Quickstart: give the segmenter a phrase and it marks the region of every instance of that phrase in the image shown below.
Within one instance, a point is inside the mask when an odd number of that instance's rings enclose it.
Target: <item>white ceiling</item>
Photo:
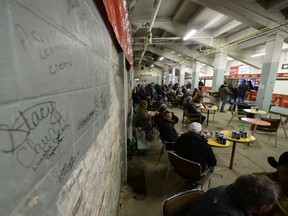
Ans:
[[[269,36],[282,32],[287,38],[288,31],[288,0],[153,0],[128,0],[129,10],[129,15],[132,26],[134,59],[134,65],[154,63],[155,66],[162,70],[167,70],[173,66],[177,66],[184,63],[191,65],[190,61],[197,60],[208,65],[213,66],[214,56],[217,51],[224,48],[228,48],[228,56],[235,59],[252,66],[256,68],[261,68],[263,57],[255,58],[251,58],[250,55],[256,52],[264,51],[266,42]],[[189,41],[183,41],[184,35],[193,28],[198,31]],[[164,60],[155,62],[156,56],[165,56]],[[151,27],[152,36],[152,40],[149,41],[148,32]],[[157,10],[157,6],[160,2],[159,10]]]

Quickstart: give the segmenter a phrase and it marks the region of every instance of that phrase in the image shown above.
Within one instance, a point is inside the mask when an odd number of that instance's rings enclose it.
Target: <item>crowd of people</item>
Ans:
[[[202,124],[206,118],[198,109],[194,102],[197,97],[198,91],[201,91],[202,87],[201,85],[192,95],[186,86],[179,87],[178,85],[159,86],[161,85],[153,84],[145,86],[137,86],[134,92],[134,103],[139,105],[136,111],[136,126],[143,128],[146,134],[147,140],[153,140],[153,126],[159,131],[161,139],[175,144],[171,146],[177,155],[186,159],[200,164],[203,172],[216,166],[217,160],[212,149],[207,140],[202,134]],[[288,152],[284,152],[280,157],[278,161],[273,157],[268,157],[268,162],[275,170],[275,172],[269,173],[258,173],[243,175],[237,178],[235,182],[229,185],[223,185],[209,190],[197,200],[193,202],[186,216],[198,215],[209,216],[216,215],[243,216],[258,215],[275,216],[288,215]],[[193,122],[189,125],[188,132],[180,135],[175,128],[175,124],[179,123],[179,119],[173,112],[169,111],[165,99],[172,95],[184,99],[181,108],[188,110],[189,113],[197,113],[202,115],[202,120],[199,122]],[[239,86],[235,85],[231,87],[226,83],[220,86],[219,91],[219,97],[222,102],[219,112],[223,112],[225,105],[230,97],[235,102],[243,102],[245,95],[242,93],[251,90],[244,80]],[[148,111],[149,107],[155,111]]]

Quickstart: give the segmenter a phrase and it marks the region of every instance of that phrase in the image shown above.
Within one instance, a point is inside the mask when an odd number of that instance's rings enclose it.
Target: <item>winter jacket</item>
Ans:
[[[243,201],[238,194],[233,185],[226,186],[220,186],[209,190],[202,196],[197,200],[193,202],[186,216],[195,216],[193,215],[202,216],[252,216],[252,214],[246,210],[246,208],[242,205]]]
[[[205,138],[198,134],[192,132],[188,132],[186,133],[181,135],[175,144],[175,150],[176,154],[184,158],[195,162],[200,164],[202,168],[202,171],[206,170],[207,167],[213,167],[216,165],[217,161],[214,154],[212,149]]]

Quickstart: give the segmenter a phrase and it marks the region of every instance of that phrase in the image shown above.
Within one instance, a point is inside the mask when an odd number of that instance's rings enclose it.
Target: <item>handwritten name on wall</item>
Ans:
[[[97,118],[102,114],[102,112],[106,110],[110,96],[110,93],[107,88],[106,91],[103,88],[101,93],[100,91],[100,94],[94,94],[93,105],[93,110],[90,111],[86,116],[81,119],[77,126],[78,131],[79,130],[85,126],[90,121],[94,118],[98,119]]]
[[[60,33],[56,29],[52,29],[44,31],[30,30],[26,30],[23,26],[19,24],[15,24],[15,31],[21,44],[23,49],[26,51],[29,49],[35,49],[38,56],[40,60],[49,60],[49,65],[47,71],[51,74],[55,74],[65,69],[68,69],[72,67],[72,60],[65,56],[68,56],[66,54],[70,52],[70,48],[68,44],[61,43],[60,37]],[[52,56],[56,59],[56,54],[61,54],[63,60],[55,60],[51,59]],[[65,57],[64,60],[63,56]]]
[[[57,109],[56,103],[53,101],[48,101],[33,105],[24,110],[18,111],[15,119],[12,125],[4,124],[0,122],[0,137],[3,137],[2,141],[7,140],[9,141],[0,146],[1,153],[6,154],[10,154],[22,167],[36,171],[45,159],[50,159],[55,153],[61,144],[64,138],[64,131],[71,126],[67,122],[67,115],[60,113]]]

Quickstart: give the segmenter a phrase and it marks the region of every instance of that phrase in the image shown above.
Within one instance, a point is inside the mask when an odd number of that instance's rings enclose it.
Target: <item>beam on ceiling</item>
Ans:
[[[242,51],[240,52],[236,50],[229,50],[229,56],[235,59],[236,60],[240,61],[257,69],[261,69],[262,67],[262,61],[257,60],[257,58],[252,58],[250,57],[250,53]]]
[[[242,24],[240,23],[242,22],[236,21],[238,20],[234,20],[230,22],[223,26],[217,30],[216,29],[213,33],[213,37],[217,37],[226,32]]]
[[[155,47],[150,46],[149,48],[148,46],[148,50],[151,52],[160,56],[162,56],[173,61],[177,63],[183,61],[184,59],[177,56],[166,51],[154,48]]]
[[[266,9],[269,11],[269,10],[271,11],[280,10],[284,9],[288,7],[288,1],[284,0],[272,0],[274,1],[269,1],[268,5]]]
[[[263,7],[261,12],[261,6],[257,8],[251,8],[251,3],[250,5],[246,3],[241,0],[241,2],[236,0],[205,0],[207,1],[199,0],[192,0],[192,1],[209,8],[220,13],[221,13],[242,23],[255,28],[256,29],[260,29],[266,26],[268,26],[276,23],[273,16],[264,11]],[[271,18],[267,16],[271,16]]]

